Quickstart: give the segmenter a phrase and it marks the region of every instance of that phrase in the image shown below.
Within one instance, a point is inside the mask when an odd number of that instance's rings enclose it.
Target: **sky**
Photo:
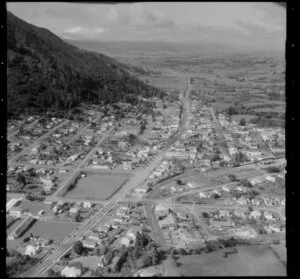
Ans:
[[[122,4],[99,4],[48,2],[11,2],[7,4],[7,9],[20,18],[32,24],[48,29],[63,39],[76,40],[121,41],[147,41],[224,43],[229,45],[261,49],[280,50],[284,51],[286,36],[286,9],[270,2],[145,2]]]

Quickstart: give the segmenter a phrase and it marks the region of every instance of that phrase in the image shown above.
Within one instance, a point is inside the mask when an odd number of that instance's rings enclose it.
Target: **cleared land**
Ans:
[[[207,254],[183,256],[178,260],[180,265],[179,270],[183,276],[261,276],[286,276],[286,268],[268,247],[255,245],[256,246],[239,246],[237,254],[232,254],[225,258],[223,256],[223,251],[214,252]]]
[[[85,177],[79,179],[76,184],[74,189],[66,193],[65,197],[70,198],[79,199],[104,200],[108,198],[119,188],[123,185],[130,176],[126,174],[106,174],[102,173],[100,174],[90,173]]]

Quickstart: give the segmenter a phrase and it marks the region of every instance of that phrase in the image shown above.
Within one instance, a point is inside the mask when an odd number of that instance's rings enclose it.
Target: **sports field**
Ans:
[[[25,233],[24,238],[28,236],[32,233],[35,236],[39,236],[44,237],[48,239],[51,239],[60,241],[62,240],[70,234],[78,225],[77,223],[69,222],[46,222],[38,221]]]
[[[108,198],[119,188],[123,185],[130,176],[130,175],[126,174],[122,174],[92,173],[88,173],[86,177],[79,179],[76,184],[74,189],[66,193],[66,198],[82,199],[99,200],[104,200]]]

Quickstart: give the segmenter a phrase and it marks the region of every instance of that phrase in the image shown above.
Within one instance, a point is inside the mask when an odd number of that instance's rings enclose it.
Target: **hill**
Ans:
[[[90,102],[96,104],[111,104],[120,101],[135,103],[138,95],[145,97],[152,96],[162,96],[163,92],[144,83],[132,75],[129,67],[107,56],[80,49],[67,43],[45,28],[40,28],[27,23],[15,16],[11,12],[7,12],[7,81],[8,115],[10,117],[26,111],[31,112],[42,112],[51,109],[57,111],[70,109],[83,102]]]

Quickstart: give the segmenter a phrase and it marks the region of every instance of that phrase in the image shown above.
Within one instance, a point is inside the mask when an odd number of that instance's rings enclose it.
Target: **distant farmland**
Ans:
[[[232,254],[225,258],[223,256],[223,252],[219,251],[206,254],[196,255],[180,256],[179,263],[180,264],[179,269],[183,276],[286,276],[286,268],[268,247],[260,245],[254,245],[252,246],[239,246],[237,254]]]

